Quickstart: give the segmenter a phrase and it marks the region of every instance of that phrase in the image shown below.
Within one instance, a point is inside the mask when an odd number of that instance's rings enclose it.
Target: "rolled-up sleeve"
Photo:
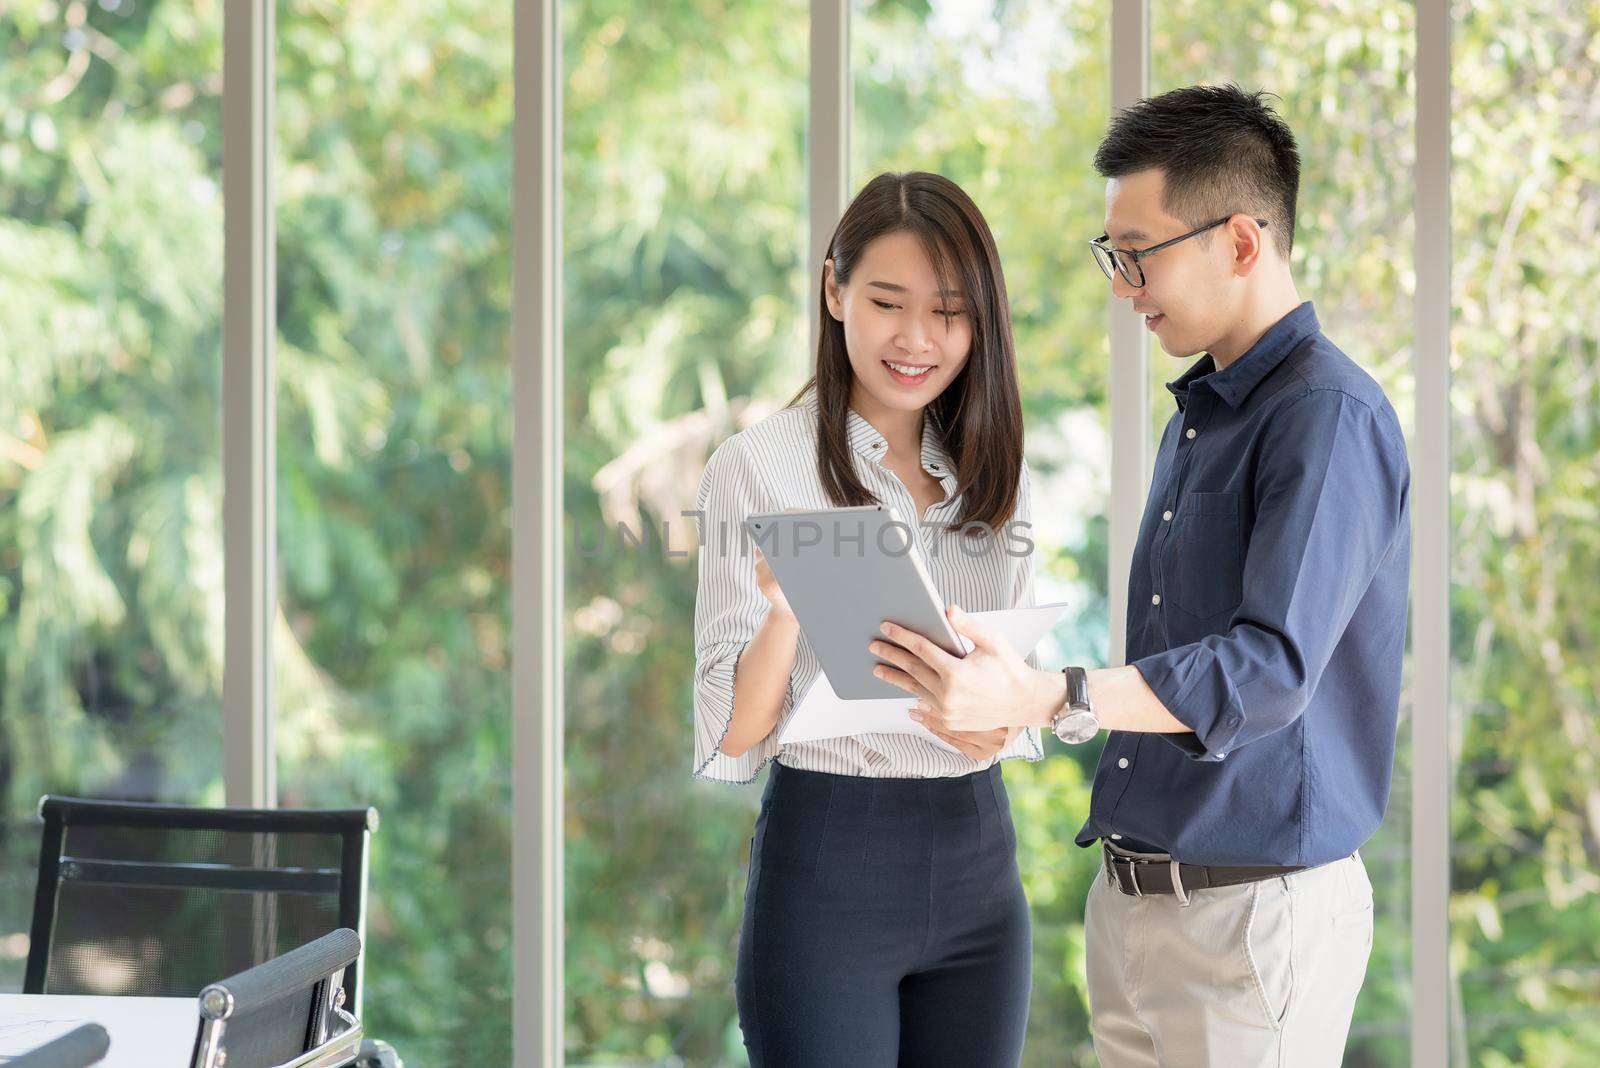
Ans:
[[[1244,551],[1241,602],[1226,631],[1134,661],[1135,666],[1170,713],[1195,733],[1160,735],[1198,760],[1220,760],[1235,749],[1286,727],[1303,713],[1346,628],[1383,561],[1401,542],[1410,474],[1404,448],[1392,419],[1354,396],[1335,389],[1316,389],[1291,402],[1271,420],[1261,442],[1255,472],[1255,515]]]
[[[756,582],[754,557],[743,536],[743,520],[752,513],[776,510],[767,498],[749,454],[736,437],[720,445],[707,464],[696,501],[701,528],[694,624],[696,662],[694,673],[694,776],[711,781],[749,783],[778,751],[778,729],[738,757],[728,756],[720,748],[732,721],[736,664],[768,613],[768,603]],[[784,718],[793,706],[792,684],[784,698]]]

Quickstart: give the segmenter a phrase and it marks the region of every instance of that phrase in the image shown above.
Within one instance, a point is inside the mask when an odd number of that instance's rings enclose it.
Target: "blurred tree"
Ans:
[[[219,799],[222,594],[219,399],[222,229],[219,132],[220,4],[199,3],[140,8],[68,3],[0,7],[0,800],[0,976],[20,984],[38,836],[33,807],[45,791],[194,801]]]
[[[1456,322],[1453,338],[1452,615],[1455,790],[1453,825],[1452,960],[1456,970],[1455,1054],[1462,1064],[1572,1068],[1600,1063],[1600,583],[1600,338],[1595,280],[1600,274],[1600,3],[1565,0],[1529,6],[1503,2],[1454,5],[1453,262]]]

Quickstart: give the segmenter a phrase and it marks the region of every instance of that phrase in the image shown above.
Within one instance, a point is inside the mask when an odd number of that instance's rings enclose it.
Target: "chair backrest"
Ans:
[[[8,1068],[88,1068],[101,1062],[108,1053],[110,1042],[108,1033],[97,1023],[84,1024],[48,1043],[5,1062]]]
[[[345,971],[359,959],[361,941],[353,930],[342,928],[230,978],[206,985],[199,997],[200,1022],[190,1068],[270,1068],[274,1066],[348,1064],[357,1055],[363,1033],[358,1020],[342,1011],[344,996],[341,984]]]
[[[24,992],[191,997],[216,976],[239,973],[342,926],[364,935],[369,841],[377,826],[377,810],[214,809],[44,796],[39,805],[44,826]],[[350,966],[342,986],[359,1016],[360,960]]]

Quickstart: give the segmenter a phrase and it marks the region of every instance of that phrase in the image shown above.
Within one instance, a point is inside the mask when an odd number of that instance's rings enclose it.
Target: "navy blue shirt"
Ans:
[[[1085,846],[1115,834],[1127,848],[1169,853],[1182,862],[1221,865],[1317,865],[1349,855],[1372,835],[1382,820],[1390,789],[1406,628],[1410,554],[1408,460],[1398,419],[1377,383],[1324,336],[1309,301],[1283,317],[1234,363],[1219,372],[1207,354],[1170,386],[1178,409],[1164,430],[1131,567],[1126,655],[1173,716],[1195,732],[1179,734],[1110,733],[1095,775],[1090,815],[1076,841]]]

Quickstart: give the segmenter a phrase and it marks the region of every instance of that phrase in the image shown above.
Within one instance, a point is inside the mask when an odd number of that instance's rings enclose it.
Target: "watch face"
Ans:
[[[1099,732],[1100,726],[1097,718],[1089,711],[1077,711],[1063,717],[1055,725],[1054,732],[1061,741],[1068,744],[1081,744],[1094,738]]]

